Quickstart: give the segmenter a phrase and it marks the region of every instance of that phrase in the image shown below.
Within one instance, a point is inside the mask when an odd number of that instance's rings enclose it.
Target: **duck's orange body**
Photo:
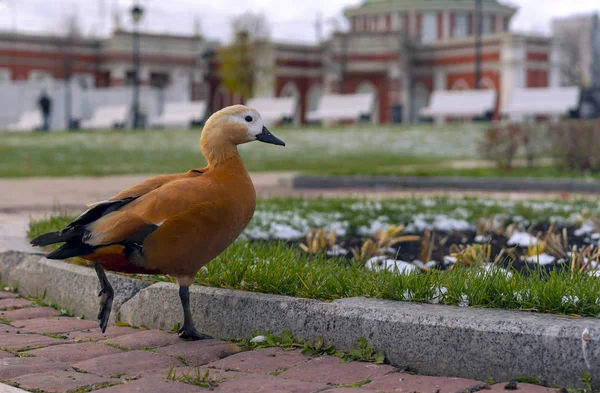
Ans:
[[[41,246],[61,242],[66,243],[47,257],[53,259],[62,259],[78,256],[94,262],[102,287],[101,294],[106,295],[100,315],[102,330],[106,328],[112,302],[112,289],[102,269],[128,273],[155,274],[169,274],[176,278],[181,286],[180,295],[184,309],[184,337],[203,338],[193,327],[189,306],[189,295],[187,291],[199,269],[224,251],[240,234],[248,224],[254,214],[256,199],[254,187],[237,149],[238,145],[256,140],[272,144],[285,145],[266,129],[257,111],[238,105],[216,112],[207,122],[201,135],[201,149],[208,161],[207,167],[179,174],[154,177],[123,191],[109,200],[95,204],[60,232],[46,234],[32,241],[32,245]]]
[[[235,240],[248,224],[254,212],[256,200],[255,190],[240,158],[236,156],[215,167],[209,167],[179,175],[172,175],[150,179],[115,196],[113,201],[133,196],[138,198],[117,211],[104,216],[89,227],[93,234],[92,241],[104,244],[109,244],[121,241],[137,233],[150,224],[161,225],[143,241],[144,261],[130,261],[125,255],[125,247],[119,245],[98,249],[82,258],[95,262],[110,270],[128,273],[159,273],[172,275],[179,278],[193,279],[198,270],[217,256]]]

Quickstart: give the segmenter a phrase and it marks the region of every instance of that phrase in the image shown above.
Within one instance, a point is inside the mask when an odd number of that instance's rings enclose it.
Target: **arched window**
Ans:
[[[282,97],[300,97],[300,92],[295,82],[289,81],[283,87],[280,92],[279,96]]]
[[[460,80],[455,81],[451,87],[451,90],[469,90],[470,88],[469,84],[463,79],[458,79]]]
[[[306,98],[306,111],[308,112],[316,110],[319,104],[323,91],[322,85],[318,83],[311,85]]]
[[[494,81],[491,78],[487,77],[482,77],[484,78],[480,79],[480,85],[482,89],[491,90],[495,90],[496,88]]]
[[[358,86],[356,90],[356,94],[372,94],[374,98],[374,102],[371,115],[371,119],[374,124],[379,124],[379,101],[378,92],[376,86],[372,82],[368,81],[362,81]]]
[[[420,83],[415,83],[413,90],[411,113],[411,122],[417,122],[420,117],[420,112],[422,108],[427,107],[429,100],[429,92],[427,88],[424,84]]]

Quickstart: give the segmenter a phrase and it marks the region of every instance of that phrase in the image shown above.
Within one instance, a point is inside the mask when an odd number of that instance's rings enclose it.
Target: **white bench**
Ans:
[[[121,127],[125,127],[127,125],[130,113],[130,109],[128,105],[115,105],[113,106],[102,106],[98,107],[94,110],[92,118],[81,122],[81,129],[109,129]]]
[[[352,94],[338,95],[330,94],[322,96],[316,110],[307,113],[307,121],[317,121],[325,123],[331,123],[343,121],[359,121],[365,119],[370,119],[374,110],[375,98],[373,94],[364,93],[366,94]]]
[[[496,90],[462,90],[458,91],[450,90],[437,90],[432,93],[430,101],[428,106],[420,110],[421,116],[428,118],[444,118],[448,117],[457,118],[484,117],[495,109],[497,94]]]
[[[37,130],[42,128],[43,124],[43,118],[40,110],[29,110],[22,113],[16,123],[12,123],[7,125],[7,130],[17,132]]]
[[[509,102],[502,110],[502,114],[510,117],[537,116],[559,116],[568,115],[570,111],[578,109],[580,92],[578,87],[554,87],[552,88],[527,88],[515,89]]]
[[[257,110],[261,115],[263,122],[267,125],[274,125],[285,121],[292,123],[295,119],[297,111],[298,100],[294,97],[256,97],[247,101],[246,105]]]
[[[150,124],[151,127],[169,128],[186,128],[196,122],[201,122],[205,117],[207,106],[205,101],[194,101],[192,102],[174,102],[165,104],[164,111],[161,115],[151,119]]]

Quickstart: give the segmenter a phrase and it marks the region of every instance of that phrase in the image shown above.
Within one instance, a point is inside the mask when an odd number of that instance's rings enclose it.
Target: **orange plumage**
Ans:
[[[215,113],[207,122],[201,135],[201,149],[208,162],[208,167],[179,174],[154,177],[123,191],[107,201],[95,204],[61,232],[44,235],[32,241],[33,245],[45,245],[60,242],[66,242],[61,248],[47,257],[57,259],[80,256],[95,263],[104,295],[111,301],[104,301],[99,317],[102,329],[105,329],[112,302],[112,289],[101,268],[124,273],[169,274],[176,278],[181,286],[180,295],[184,309],[184,326],[180,332],[183,337],[206,338],[195,330],[190,318],[188,289],[199,269],[220,254],[239,236],[253,216],[256,200],[255,190],[237,149],[238,145],[256,140],[279,145],[285,145],[266,129],[258,112],[238,104]]]

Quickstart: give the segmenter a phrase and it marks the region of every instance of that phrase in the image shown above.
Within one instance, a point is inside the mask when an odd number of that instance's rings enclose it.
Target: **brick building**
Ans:
[[[311,45],[271,42],[264,60],[273,67],[273,74],[257,82],[258,94],[269,96],[297,96],[299,103],[297,121],[304,121],[306,113],[315,108],[322,93],[373,92],[378,101],[372,117],[378,122],[417,121],[420,108],[426,106],[432,91],[440,89],[471,89],[475,87],[475,31],[476,21],[474,0],[365,0],[362,4],[344,11],[349,27],[348,31],[337,31],[322,43]],[[131,33],[117,30],[110,37],[101,39],[66,38],[0,34],[0,81],[27,81],[34,85],[63,79],[68,74],[97,87],[121,86],[132,84]],[[560,84],[559,51],[551,38],[510,33],[509,24],[517,9],[496,0],[483,0],[482,39],[482,87],[498,91],[497,109],[505,104],[515,88],[554,86]],[[218,78],[219,58],[206,56],[216,44],[207,42],[200,36],[177,36],[157,34],[141,34],[141,84],[162,88],[176,84],[188,89],[190,98],[206,100],[211,111],[232,104],[242,102],[242,98],[229,93]]]

